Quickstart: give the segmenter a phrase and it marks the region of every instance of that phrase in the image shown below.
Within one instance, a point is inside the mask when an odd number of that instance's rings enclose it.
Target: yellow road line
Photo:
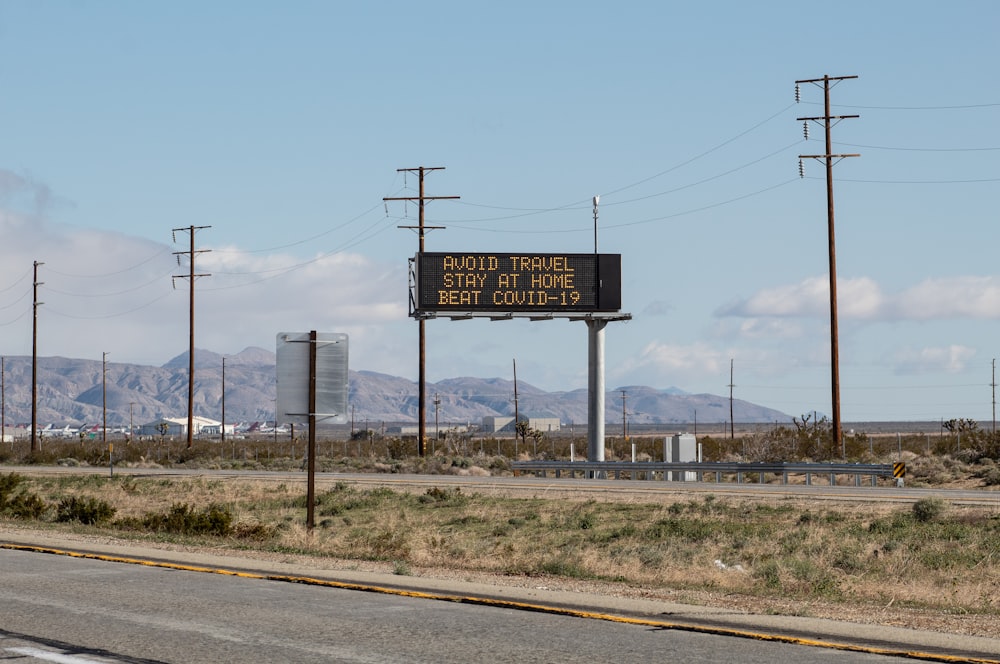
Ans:
[[[16,550],[179,570],[319,586],[408,597],[530,611],[588,619],[706,634],[784,643],[838,650],[908,658],[929,661],[968,664],[1000,664],[999,659],[970,658],[942,654],[902,650],[802,638],[789,635],[757,632],[618,615],[562,607],[477,596],[468,596],[409,590],[366,584],[327,580],[301,576],[253,573],[222,568],[195,566],[169,562],[92,553],[0,542],[0,549]]]

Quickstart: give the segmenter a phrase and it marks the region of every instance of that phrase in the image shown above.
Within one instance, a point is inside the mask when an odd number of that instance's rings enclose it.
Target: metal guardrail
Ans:
[[[758,483],[764,484],[767,476],[781,476],[783,484],[787,484],[789,475],[805,475],[805,483],[811,486],[813,475],[828,476],[830,485],[836,485],[836,476],[841,475],[854,475],[854,486],[861,486],[861,476],[871,476],[871,486],[876,486],[878,477],[902,479],[901,464],[800,463],[680,462],[577,462],[555,461],[518,461],[511,464],[514,474],[533,473],[537,477],[545,477],[552,471],[557,479],[565,474],[571,477],[622,479],[623,475],[632,480],[691,481],[703,481],[706,474],[714,475],[715,482],[720,483],[723,475],[736,475],[738,483],[743,483],[746,475],[754,475]]]

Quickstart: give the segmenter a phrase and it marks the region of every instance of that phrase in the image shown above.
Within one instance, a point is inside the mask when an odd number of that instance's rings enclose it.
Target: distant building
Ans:
[[[561,423],[558,417],[550,413],[527,413],[518,415],[520,420],[526,422],[529,429],[542,432],[554,432],[560,430]],[[484,416],[482,422],[482,429],[484,433],[513,433],[515,429],[514,416]]]
[[[188,418],[168,418],[164,417],[152,422],[139,426],[138,436],[155,436],[164,435],[172,437],[187,436]],[[193,434],[198,435],[207,427],[216,427],[216,432],[221,425],[220,422],[205,418],[196,416],[192,418]],[[229,433],[231,425],[227,425],[227,433]]]
[[[482,431],[486,433],[514,432],[514,416],[484,416],[482,419]]]
[[[561,423],[558,417],[550,413],[529,413],[527,418],[529,429],[542,432],[555,432],[560,430]]]
[[[202,426],[199,433],[203,435],[218,436],[222,434],[223,426],[220,422],[216,424],[209,424]],[[225,424],[225,435],[235,435],[235,424]]]
[[[399,426],[390,426],[385,429],[386,435],[411,436],[419,436],[419,425],[401,425]],[[466,433],[470,431],[470,427],[466,425],[454,425],[450,424],[439,424],[436,428],[437,432],[441,435],[448,433]],[[433,437],[435,433],[435,425],[432,423],[426,423],[425,435],[429,437]]]

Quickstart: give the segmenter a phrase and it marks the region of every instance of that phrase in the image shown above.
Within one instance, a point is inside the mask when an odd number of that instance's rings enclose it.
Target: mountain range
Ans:
[[[187,413],[189,355],[185,351],[160,367],[57,357],[37,358],[37,423],[41,426],[51,423],[60,426],[103,422],[105,406],[108,426],[137,425],[165,417],[184,417]],[[273,421],[276,393],[276,353],[252,346],[236,354],[223,355],[202,349],[195,350],[194,414],[221,421],[224,394],[227,422]],[[656,424],[730,421],[730,398],[707,394],[688,394],[676,388],[660,389],[642,386],[620,386],[606,392],[606,422],[621,422],[623,392],[629,424]],[[426,384],[426,420],[453,424],[480,423],[483,417],[514,415],[514,382],[505,379],[464,377]],[[349,372],[349,405],[354,422],[413,423],[418,420],[418,383],[405,378],[362,370]],[[523,415],[557,416],[564,425],[587,423],[587,389],[548,393],[520,380],[517,385],[518,412]],[[3,402],[5,421],[9,425],[31,421],[31,358],[23,356],[4,357]],[[733,420],[742,423],[791,422],[791,417],[778,411],[741,400],[732,400]]]

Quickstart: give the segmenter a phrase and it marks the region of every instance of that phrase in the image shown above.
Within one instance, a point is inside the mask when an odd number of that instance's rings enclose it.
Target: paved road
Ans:
[[[856,662],[885,663],[911,661],[904,658],[708,634],[547,613],[240,577],[12,550],[0,549],[0,657],[24,661],[156,663],[285,662],[419,663],[474,662],[730,662],[754,663],[795,662],[805,664]]]

